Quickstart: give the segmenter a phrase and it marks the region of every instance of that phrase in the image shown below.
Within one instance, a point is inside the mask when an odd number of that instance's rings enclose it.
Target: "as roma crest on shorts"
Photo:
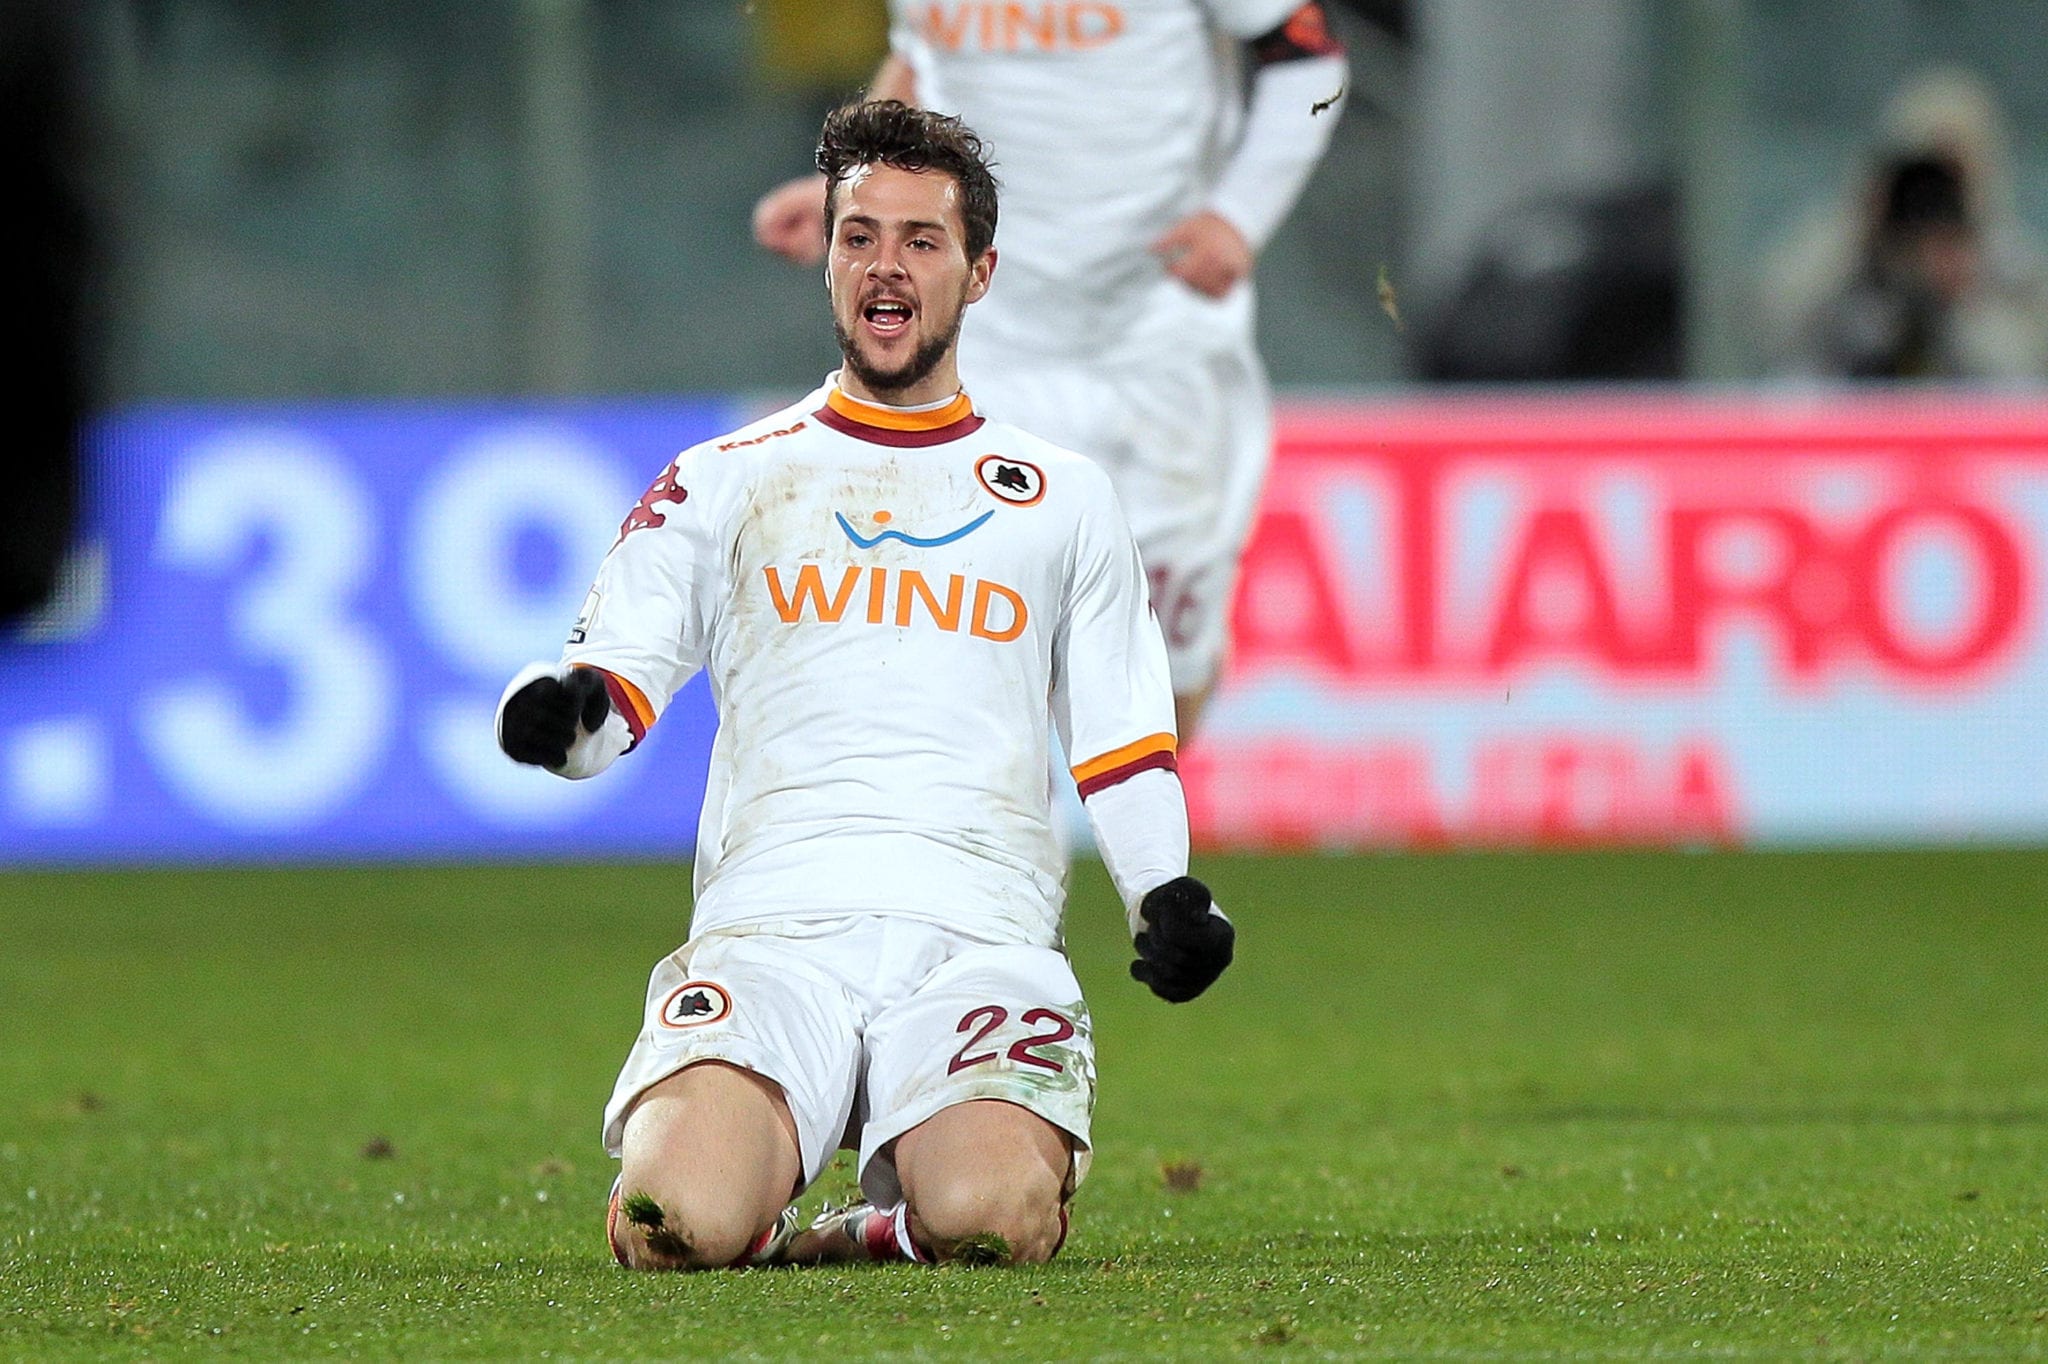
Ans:
[[[679,986],[668,995],[660,1008],[659,1019],[663,1027],[680,1029],[702,1026],[722,1021],[732,1012],[731,997],[722,986],[703,980],[691,980]]]
[[[975,466],[976,475],[984,488],[999,499],[1012,505],[1027,506],[1036,504],[1044,495],[1045,479],[1041,470],[1031,463],[996,454],[982,456]]]

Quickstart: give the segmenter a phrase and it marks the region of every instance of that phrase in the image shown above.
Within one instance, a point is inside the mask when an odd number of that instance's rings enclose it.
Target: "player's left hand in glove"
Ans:
[[[591,668],[572,668],[564,679],[544,675],[527,684],[505,701],[499,721],[499,742],[505,753],[516,761],[555,770],[563,767],[580,730],[595,733],[610,714],[610,703],[602,676]]]
[[[1233,960],[1235,931],[1231,922],[1214,904],[1208,888],[1193,877],[1181,876],[1152,889],[1141,900],[1139,910],[1143,926],[1133,940],[1139,959],[1131,963],[1131,975],[1169,1003],[1185,1002],[1199,995],[1220,976]]]

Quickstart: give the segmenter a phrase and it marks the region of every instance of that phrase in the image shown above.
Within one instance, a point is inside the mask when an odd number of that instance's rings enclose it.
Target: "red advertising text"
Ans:
[[[1267,496],[1244,557],[1233,618],[1237,675],[1302,669],[1336,685],[1486,684],[1542,664],[1568,664],[1631,684],[1686,685],[1710,676],[1725,637],[1739,631],[1756,638],[1781,677],[1808,686],[1851,673],[1935,686],[1962,685],[1998,666],[2023,638],[2037,575],[2035,550],[2000,497],[1998,473],[2002,457],[2048,454],[2048,416],[1944,430],[1926,410],[1859,411],[1856,421],[1679,403],[1587,407],[1562,403],[1304,411],[1285,422]],[[1952,586],[1916,603],[1908,587],[1929,572]]]

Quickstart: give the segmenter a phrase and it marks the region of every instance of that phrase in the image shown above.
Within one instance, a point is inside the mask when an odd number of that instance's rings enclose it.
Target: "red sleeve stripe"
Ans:
[[[1152,737],[1127,744],[1115,752],[1082,764],[1073,770],[1073,788],[1080,793],[1083,801],[1105,788],[1156,768],[1170,772],[1178,772],[1180,766],[1174,757],[1174,736],[1156,732]]]
[[[632,737],[632,744],[627,751],[643,740],[654,719],[652,708],[639,688],[629,681],[607,670],[577,663],[577,667],[589,667],[602,677],[612,708],[625,719]]]
[[[1173,752],[1177,749],[1177,737],[1169,732],[1159,732],[1106,752],[1076,765],[1070,770],[1078,784],[1157,750]]]

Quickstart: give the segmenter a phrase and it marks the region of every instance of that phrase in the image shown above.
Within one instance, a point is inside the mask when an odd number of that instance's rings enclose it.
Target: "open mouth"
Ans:
[[[862,310],[863,318],[871,329],[881,336],[893,336],[908,328],[913,318],[913,311],[908,303],[892,299],[877,299],[866,304]]]

